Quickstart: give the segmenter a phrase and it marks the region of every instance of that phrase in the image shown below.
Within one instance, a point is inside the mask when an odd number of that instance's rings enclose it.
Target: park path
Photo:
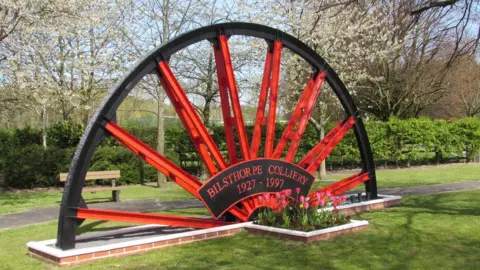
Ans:
[[[166,210],[193,208],[200,208],[204,207],[200,201],[196,200],[162,201],[154,199],[147,200],[135,200],[118,202],[98,203],[94,204],[94,208],[99,208],[119,210],[144,212]],[[0,215],[0,230],[19,227],[56,220],[60,211],[58,206],[52,206],[50,207],[42,207],[29,209],[28,211],[24,212],[10,214]],[[471,182],[464,182],[434,185],[394,188],[380,189],[377,193],[387,195],[398,195],[403,196],[429,194],[470,190],[480,190],[480,181],[473,181]]]
[[[135,200],[116,202],[111,202],[90,204],[90,206],[97,208],[118,210],[143,212],[169,210],[176,209],[197,208],[204,207],[200,201],[196,200],[160,201],[153,199],[148,199],[146,200]],[[44,207],[32,208],[27,211],[18,213],[0,215],[0,230],[4,229],[20,227],[35,224],[56,220],[58,219],[59,211],[59,206],[52,206],[48,207]]]

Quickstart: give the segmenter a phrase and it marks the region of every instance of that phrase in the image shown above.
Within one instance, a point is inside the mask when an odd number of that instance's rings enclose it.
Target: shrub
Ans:
[[[435,161],[438,165],[444,158],[453,153],[461,154],[463,149],[463,145],[460,140],[462,140],[448,127],[451,125],[444,120],[433,120],[434,135],[432,139],[433,145],[433,150],[431,150],[435,152]]]
[[[90,165],[89,171],[119,170],[121,171],[121,176],[118,180],[118,184],[138,184],[140,181],[140,173],[138,167],[138,158],[132,153],[127,149],[123,147],[99,147],[95,152]]]
[[[121,170],[121,176],[117,183],[122,185],[129,184],[139,184],[145,181],[145,182],[156,181],[157,172],[150,164],[144,165],[142,160],[130,151],[122,146],[120,147],[99,147],[94,154],[88,171]],[[109,181],[100,181],[96,184],[109,184]],[[143,180],[142,177],[142,168],[143,170]]]
[[[364,121],[370,141],[376,163],[386,165],[394,163],[398,166],[402,165],[449,162],[464,159],[471,162],[480,149],[480,119],[470,118],[449,121],[441,120],[431,120],[426,118],[402,120],[393,118],[386,122]],[[62,172],[67,172],[73,148],[77,145],[83,130],[83,126],[69,122],[57,122],[48,129],[48,149],[44,150],[41,146],[41,130],[29,128],[10,130],[0,130],[0,169],[13,187],[24,188],[59,184],[51,179],[57,176],[48,170],[62,168]],[[122,176],[118,184],[136,184],[145,181],[157,181],[157,171],[149,165],[146,165],[137,157],[111,137],[106,137],[98,148],[91,163],[90,171],[101,170],[121,170]],[[168,124],[165,130],[165,151],[164,156],[190,173],[199,175],[205,171],[196,150],[184,128],[175,124]],[[360,165],[360,158],[354,133],[350,130],[326,160],[327,166],[334,168],[356,167]],[[308,124],[297,151],[295,159],[297,161],[301,158],[320,141],[318,131],[312,126]],[[155,150],[157,142],[157,129],[153,127],[134,126],[126,124],[126,129]],[[228,162],[224,128],[220,125],[208,127],[212,137],[224,157]],[[278,143],[286,124],[277,123],[275,135]],[[248,139],[252,136],[253,127],[250,125],[246,127]],[[326,134],[338,123],[327,123]],[[265,139],[265,126],[263,126],[261,141]],[[262,156],[264,146],[260,145],[259,154]],[[287,145],[282,156],[286,155]],[[240,153],[239,146],[236,151]]]
[[[14,151],[10,151],[6,159],[4,173],[4,181],[9,187],[22,189],[27,188],[43,187],[56,186],[60,184],[58,178],[59,173],[66,170],[70,162],[70,158],[73,151],[72,149],[67,150],[54,147],[50,147],[46,149],[39,145],[31,145]]]
[[[42,143],[42,133],[40,129],[33,129],[27,126],[28,127],[26,127],[22,129],[15,129],[13,133],[12,141],[16,148],[17,147],[23,147],[33,145],[41,145]]]
[[[9,130],[0,130],[0,172],[4,166],[5,160],[9,151],[14,148],[13,142],[12,139],[12,134],[13,132]]]
[[[453,122],[450,126],[450,133],[455,134],[458,138],[462,147],[462,150],[465,151],[465,155],[468,162],[473,161],[475,155],[479,153],[480,149],[480,119],[474,118],[464,118]]]
[[[67,148],[76,147],[83,133],[84,128],[82,125],[74,123],[70,121],[60,121],[62,122],[57,122],[48,128],[47,133],[48,134],[47,139],[47,146],[54,146],[62,148]]]

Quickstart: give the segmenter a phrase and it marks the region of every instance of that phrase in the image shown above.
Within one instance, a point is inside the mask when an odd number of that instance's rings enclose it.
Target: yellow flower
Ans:
[[[304,208],[304,205],[302,204],[300,204],[300,208]]]

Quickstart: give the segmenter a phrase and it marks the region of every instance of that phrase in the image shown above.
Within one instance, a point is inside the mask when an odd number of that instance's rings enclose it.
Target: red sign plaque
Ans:
[[[286,189],[292,189],[294,197],[296,188],[300,189],[299,195],[307,196],[314,181],[314,177],[309,173],[303,169],[293,164],[281,160],[271,159],[257,159],[236,164],[216,175],[201,186],[198,192],[207,207],[215,218],[218,218],[231,207],[244,199],[254,195],[279,192]]]

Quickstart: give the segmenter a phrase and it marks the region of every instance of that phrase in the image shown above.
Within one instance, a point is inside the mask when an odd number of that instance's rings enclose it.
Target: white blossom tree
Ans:
[[[198,10],[199,5],[195,1],[189,0],[176,1],[164,0],[159,1],[153,0],[133,1],[127,18],[128,26],[124,29],[123,34],[128,41],[127,52],[130,59],[140,59],[149,51],[179,34],[188,30],[192,23],[192,19]],[[164,124],[164,115],[166,94],[155,76],[148,76],[142,80],[136,88],[133,94],[142,96],[156,101],[157,107],[155,111],[151,111],[140,108],[136,110],[145,111],[154,114],[157,119],[157,150],[160,154],[164,154],[165,135]],[[162,173],[158,172],[157,177],[157,186],[160,188],[166,188],[166,178]]]
[[[255,1],[248,5],[238,5],[251,15],[249,19],[254,22],[269,25],[283,30],[308,44],[321,56],[325,58],[346,84],[352,95],[361,90],[358,85],[362,80],[380,81],[383,77],[369,71],[366,63],[374,63],[378,61],[388,61],[394,51],[402,44],[402,40],[392,41],[394,28],[386,28],[388,17],[381,13],[375,8],[360,4],[356,1],[313,1],[309,0],[293,1],[271,0],[273,1]],[[295,55],[287,53],[282,75],[285,88],[280,94],[281,102],[286,112],[291,111],[302,90],[311,72],[309,65]],[[332,91],[325,85],[322,90],[309,122],[317,129],[321,140],[325,133],[325,125],[339,115],[340,106]],[[325,178],[325,162],[321,167],[321,177]]]
[[[119,61],[121,45],[121,36],[117,30],[120,24],[122,1],[112,5],[109,1],[88,1],[70,0],[57,2],[53,1],[40,8],[59,12],[49,15],[49,20],[42,20],[32,23],[25,19],[25,23],[17,26],[2,43],[2,51],[5,55],[5,59],[1,65],[4,75],[1,80],[6,89],[15,89],[19,91],[16,95],[19,105],[24,104],[40,116],[45,136],[48,109],[54,109],[60,111],[64,120],[71,119],[73,111],[80,107],[80,113],[84,113],[84,121],[88,120],[88,112],[101,95],[113,82],[124,67],[122,59]],[[39,3],[33,1],[26,3],[27,8]]]

